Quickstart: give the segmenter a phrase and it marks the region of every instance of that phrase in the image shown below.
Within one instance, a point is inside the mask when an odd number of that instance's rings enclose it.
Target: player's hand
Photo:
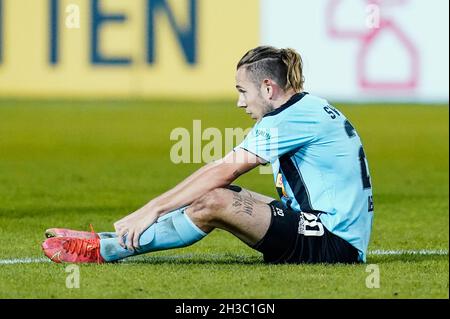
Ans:
[[[157,214],[153,213],[152,210],[145,206],[131,214],[115,222],[114,225],[120,246],[129,250],[135,251],[139,247],[139,239],[142,233],[155,222],[157,218]]]

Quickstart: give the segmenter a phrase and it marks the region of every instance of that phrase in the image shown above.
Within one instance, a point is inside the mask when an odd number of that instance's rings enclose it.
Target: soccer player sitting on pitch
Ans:
[[[237,64],[236,87],[239,93],[238,106],[256,120],[256,124],[241,144],[221,160],[207,164],[170,190],[154,199],[133,213],[115,222],[115,232],[109,233],[86,232],[54,228],[46,231],[47,240],[41,245],[45,253],[53,262],[110,262],[143,253],[188,246],[202,239],[216,227],[231,232],[248,245],[262,253],[267,263],[348,263],[365,262],[373,218],[372,190],[367,162],[360,138],[352,125],[343,114],[324,100],[303,91],[302,59],[293,49],[278,49],[268,46],[261,46],[247,52]],[[241,175],[262,164],[272,164],[275,184],[280,197],[279,201],[230,184]]]

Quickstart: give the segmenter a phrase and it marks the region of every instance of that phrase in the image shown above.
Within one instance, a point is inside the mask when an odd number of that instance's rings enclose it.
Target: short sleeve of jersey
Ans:
[[[262,118],[262,120],[255,125],[243,141],[235,148],[242,148],[256,155],[266,161],[272,163],[283,155],[292,151],[296,151],[303,146],[311,141],[314,137],[314,121],[309,121],[307,116],[303,118],[301,112],[295,112],[295,106],[291,106],[289,110],[285,110],[279,114]]]

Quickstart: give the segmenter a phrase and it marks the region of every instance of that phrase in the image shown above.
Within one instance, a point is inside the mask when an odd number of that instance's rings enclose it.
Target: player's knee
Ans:
[[[222,211],[226,206],[228,202],[227,198],[229,197],[230,193],[230,191],[226,189],[222,188],[217,188],[213,190],[204,195],[204,203],[207,208],[212,211]]]
[[[192,203],[191,206],[192,210],[190,210],[193,218],[204,223],[211,223],[215,221],[222,213],[226,207],[227,203],[227,199],[230,191],[222,188],[217,188],[207,193]]]

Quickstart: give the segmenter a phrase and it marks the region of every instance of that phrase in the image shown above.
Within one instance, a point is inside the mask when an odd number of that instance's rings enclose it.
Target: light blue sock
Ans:
[[[184,212],[184,207],[166,214],[160,218],[146,230],[142,233],[139,240],[140,248],[136,251],[130,251],[121,247],[118,242],[117,237],[113,238],[101,239],[100,244],[100,255],[108,262],[119,260],[131,256],[145,253],[153,251],[163,250],[188,246],[196,242],[206,236],[207,234],[197,227]]]
[[[98,233],[97,233],[100,238],[100,239],[117,238],[117,234],[114,232],[100,232]]]

